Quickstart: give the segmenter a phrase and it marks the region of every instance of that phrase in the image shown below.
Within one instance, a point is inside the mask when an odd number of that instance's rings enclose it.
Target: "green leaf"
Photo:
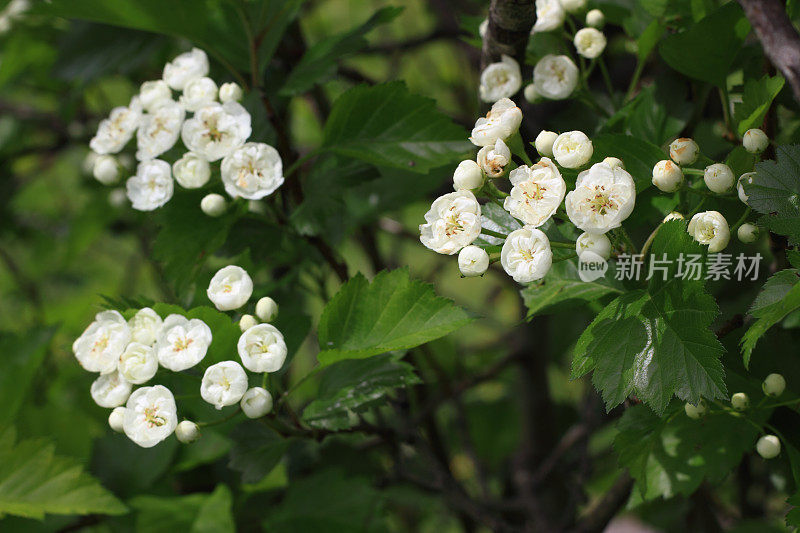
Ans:
[[[364,410],[382,400],[396,388],[412,385],[420,382],[411,365],[398,360],[391,353],[366,359],[341,361],[326,368],[323,373],[316,399],[306,407],[303,413],[303,420],[312,426],[326,429],[341,430],[352,426],[353,414]]]
[[[775,97],[779,94],[785,83],[784,78],[779,75],[772,77],[766,75],[759,80],[748,78],[745,82],[741,101],[734,106],[734,119],[738,124],[738,135],[743,135],[748,129],[760,127]]]
[[[776,160],[759,162],[756,166],[756,173],[751,184],[743,184],[745,191],[748,196],[748,205],[764,215],[759,220],[759,224],[766,227],[773,232],[788,236],[791,244],[800,244],[800,146],[796,145],[778,147],[776,151]]]
[[[637,56],[639,61],[642,62],[646,60],[654,49],[665,32],[667,30],[659,20],[652,20],[637,40]]]
[[[392,82],[375,86],[358,86],[346,92],[336,100],[325,127],[323,149],[378,165],[402,168],[425,174],[431,169],[461,159],[470,148],[465,131],[448,117],[436,109],[434,100],[410,93],[403,82]]]
[[[792,509],[787,513],[786,518],[786,522],[787,526],[794,527],[800,527],[800,491],[787,499],[788,504],[792,505]]]
[[[380,272],[371,283],[360,273],[346,283],[324,308],[318,328],[318,337],[321,351],[317,358],[324,366],[345,359],[359,359],[391,351],[409,349],[446,335],[474,320],[463,309],[455,305],[451,300],[437,296],[431,284],[411,279],[407,268],[397,270]]]
[[[702,254],[704,249],[687,234],[684,221],[671,221],[661,226],[652,245],[650,257],[669,261],[665,280],[658,270],[650,281],[647,289],[636,290],[622,295],[606,306],[584,332],[577,342],[572,375],[576,378],[594,369],[593,382],[602,395],[609,410],[622,402],[631,394],[635,394],[658,413],[663,413],[673,394],[693,404],[703,398],[720,398],[725,396],[724,370],[720,360],[723,348],[709,327],[718,313],[717,301],[703,290],[703,282],[676,277],[679,254]]]
[[[0,405],[4,406],[0,414],[0,427],[11,422],[27,399],[32,380],[35,374],[40,368],[57,328],[50,328],[38,329],[21,336],[9,333],[0,333],[0,351],[3,355],[3,372],[0,376]]]
[[[726,79],[735,58],[750,27],[738,3],[730,2],[710,14],[692,26],[687,31],[666,37],[661,43],[659,49],[662,57],[672,68],[689,77],[710,83],[720,87],[725,87]]]
[[[336,73],[339,61],[367,46],[366,35],[378,26],[391,22],[403,11],[404,7],[394,7],[390,6],[380,9],[375,13],[363,24],[346,32],[326,38],[315,44],[306,52],[291,72],[280,92],[285,96],[290,96],[305,92],[315,85],[324,81]]]
[[[174,533],[178,531],[187,531],[193,533],[236,532],[232,510],[233,498],[230,490],[224,485],[218,485],[212,493],[208,494],[197,493],[178,497],[152,496],[139,496],[130,501],[131,506],[137,509],[136,530],[140,532],[157,533]]]
[[[522,227],[522,224],[507,211],[492,201],[481,206],[481,227],[504,234],[509,234],[513,231]],[[481,235],[472,243],[478,246],[485,248],[492,246],[502,246],[503,240],[499,238],[487,235]]]
[[[652,170],[657,162],[666,158],[665,152],[657,146],[645,140],[630,135],[614,134],[605,134],[593,139],[594,152],[593,159],[599,161],[606,157],[617,157],[623,161],[626,169],[634,178],[637,194],[652,185]]]
[[[772,327],[793,311],[800,308],[800,275],[796,269],[788,269],[779,272],[768,279],[748,312],[757,320],[748,329],[742,337],[741,342],[744,363],[746,367],[749,366],[752,353],[759,339]]]
[[[283,457],[292,439],[285,439],[265,424],[257,421],[250,421],[238,425],[230,434],[233,444],[230,455],[229,467],[242,473],[242,483],[257,483],[272,471]]]
[[[648,142],[656,147],[660,146],[673,139],[684,129],[692,110],[692,106],[686,101],[677,88],[666,84],[662,86],[660,82],[643,89],[636,101],[636,105],[628,118],[628,126],[633,137]],[[650,146],[646,162],[651,160],[655,152]],[[661,152],[662,160],[666,155]],[[650,171],[652,176],[652,165]]]
[[[46,513],[72,515],[101,514],[123,514],[127,512],[126,507],[96,480],[86,473],[78,462],[70,458],[54,455],[54,444],[44,440],[28,440],[16,442],[16,432],[12,427],[0,431],[0,517],[6,514],[42,519]]]

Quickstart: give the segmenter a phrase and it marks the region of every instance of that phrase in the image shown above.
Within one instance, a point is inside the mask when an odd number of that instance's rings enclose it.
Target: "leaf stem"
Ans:
[[[744,211],[741,217],[735,222],[733,226],[730,227],[730,232],[732,233],[738,229],[747,219],[751,212],[751,208],[748,206]]]
[[[597,61],[610,99],[615,110],[618,108],[617,99],[616,99],[610,75],[604,60],[602,56]]]
[[[481,227],[481,233],[497,238],[505,240],[508,236],[508,235],[485,228]]]
[[[241,407],[237,407],[236,410],[229,414],[224,417],[214,421],[206,422],[201,422],[197,423],[197,427],[208,427],[221,424],[230,420],[237,416],[241,411]]]

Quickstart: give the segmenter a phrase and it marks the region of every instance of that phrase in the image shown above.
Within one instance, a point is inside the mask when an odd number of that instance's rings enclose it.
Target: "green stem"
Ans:
[[[771,404],[763,406],[763,409],[770,409],[780,407],[797,404],[800,400],[800,399],[793,399],[795,400],[791,400],[774,404]]]
[[[570,249],[574,250],[576,245],[573,243],[566,242],[550,241],[550,244],[551,248],[561,248]]]
[[[484,186],[484,189],[487,194],[495,198],[503,199],[509,196],[508,194],[501,190],[492,182],[490,177],[486,182]]]
[[[630,250],[633,255],[638,254],[637,249],[629,235],[625,229],[621,226],[615,230],[614,230],[617,235],[624,241],[626,245]]]
[[[734,138],[738,138],[735,131],[733,130],[731,121],[730,112],[730,101],[727,89],[727,85],[719,88],[720,96],[723,109],[723,114],[724,120],[726,127],[729,132]]]
[[[700,169],[690,168],[681,168],[682,172],[685,174],[704,176],[705,175],[705,171]]]
[[[198,427],[208,427],[221,424],[230,420],[237,416],[241,412],[241,408],[237,406],[237,409],[228,415],[220,419],[214,421],[197,423]]]
[[[497,238],[505,240],[508,236],[508,235],[501,233],[485,228],[481,228],[481,233],[484,234]]]
[[[606,86],[606,89],[609,95],[611,101],[616,111],[618,107],[617,101],[615,95],[612,81],[604,60],[601,55],[598,61],[598,64]]]
[[[296,170],[306,162],[312,158],[317,156],[321,153],[322,149],[315,149],[310,152],[299,158],[288,168],[284,174],[286,178],[290,177]]]
[[[649,248],[654,240],[660,228],[663,224],[663,221],[653,230],[645,242],[642,248],[641,253],[641,257],[644,258],[649,250]]]
[[[552,260],[552,264],[554,264],[565,261],[570,260],[577,258],[577,254],[573,254],[560,258]]]
[[[698,212],[704,204],[706,200],[705,196],[704,198],[701,199],[701,200],[689,214],[687,214],[685,218],[688,220],[690,220],[692,216]]]
[[[625,96],[624,101],[626,103],[631,100],[635,91],[637,87],[645,66],[645,62],[638,58],[637,61],[636,66]]]
[[[751,208],[747,206],[742,215],[733,226],[732,225],[729,232],[734,233],[747,219],[750,214],[751,210]]]

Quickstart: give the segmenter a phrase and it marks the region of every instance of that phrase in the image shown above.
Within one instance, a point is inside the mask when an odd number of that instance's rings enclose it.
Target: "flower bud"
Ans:
[[[170,88],[165,81],[161,80],[146,81],[140,86],[139,99],[143,109],[149,112],[154,110],[163,103],[172,99],[172,93]]]
[[[197,440],[200,436],[199,428],[197,424],[188,420],[184,420],[178,424],[175,430],[175,434],[177,438],[181,443],[188,444]]]
[[[592,141],[582,131],[571,131],[560,134],[556,139],[553,145],[553,154],[558,164],[566,168],[575,169],[579,168],[586,164],[591,159],[593,152],[593,148]]]
[[[602,11],[598,9],[592,9],[587,13],[585,21],[587,26],[597,28],[602,28],[605,24],[605,19],[604,15]]]
[[[669,147],[670,158],[677,164],[682,166],[689,165],[695,162],[699,154],[699,147],[695,141],[689,138],[678,138],[671,143]]]
[[[256,304],[256,315],[264,322],[269,323],[275,320],[278,315],[278,304],[270,297],[261,297]]]
[[[613,157],[606,157],[602,162],[612,167],[613,168],[620,168],[624,170],[625,168],[624,163],[619,158]]]
[[[676,211],[673,211],[664,217],[663,221],[664,223],[673,220],[683,220],[685,219],[684,215]]]
[[[545,157],[553,157],[553,145],[558,137],[557,133],[550,131],[542,130],[537,136],[534,143],[535,147],[539,154]]]
[[[242,99],[243,95],[243,90],[236,82],[232,82],[222,84],[219,89],[219,98],[222,103],[226,103],[232,101],[238,101]]]
[[[96,180],[105,185],[111,185],[115,183],[119,180],[120,173],[118,164],[114,156],[108,155],[99,155],[94,161],[92,172]]]
[[[663,192],[670,193],[677,191],[683,184],[684,180],[684,176],[681,168],[670,160],[662,160],[657,163],[653,169],[653,173],[652,182],[657,188]]]
[[[463,248],[459,253],[458,260],[459,270],[464,277],[473,277],[483,275],[489,267],[489,257],[487,252],[478,246],[470,245]]]
[[[716,163],[706,167],[704,174],[704,181],[707,187],[713,192],[720,194],[724,193],[731,189],[734,183],[734,175],[730,167],[722,163]]]
[[[776,373],[772,373],[766,377],[762,384],[762,391],[768,396],[776,397],[781,395],[784,392],[786,384],[784,377],[780,374]]]
[[[253,289],[253,282],[247,271],[240,267],[235,265],[229,265],[217,271],[210,281],[207,291],[207,296],[219,311],[229,311],[238,309],[245,305],[252,295]]]
[[[776,457],[780,454],[781,448],[781,443],[777,436],[773,435],[764,435],[757,441],[756,448],[757,452],[765,459],[771,459]]]
[[[576,239],[576,252],[579,258],[584,253],[588,251],[593,252],[606,260],[608,260],[611,254],[612,245],[608,237],[604,234],[599,234],[583,233]]]
[[[191,152],[187,152],[172,165],[173,176],[180,186],[189,189],[199,188],[207,183],[211,175],[210,165],[208,161]]]
[[[760,231],[759,231],[758,227],[753,224],[749,223],[745,223],[740,226],[737,231],[737,235],[739,239],[742,243],[749,244],[754,242],[758,239]]]
[[[578,54],[589,59],[594,59],[600,56],[606,47],[607,41],[605,35],[598,29],[591,27],[587,27],[577,31],[574,37],[573,43]]]
[[[126,408],[121,406],[113,409],[109,415],[108,420],[109,425],[113,431],[120,433],[123,431],[123,426]]]
[[[463,160],[458,166],[453,174],[454,190],[470,190],[479,188],[483,183],[483,173],[477,162],[472,160]]]
[[[201,201],[200,207],[205,214],[212,217],[219,217],[224,213],[227,207],[225,198],[220,195],[215,193],[212,193],[205,196]]]
[[[266,415],[272,410],[273,404],[273,399],[270,393],[262,387],[253,387],[246,391],[241,400],[240,405],[243,412],[248,418],[255,419]]]
[[[698,419],[702,418],[705,414],[707,410],[707,406],[702,399],[697,405],[686,403],[684,407],[687,416],[692,419]]]
[[[503,176],[505,172],[505,168],[511,160],[511,151],[502,139],[498,139],[494,145],[485,146],[480,149],[477,156],[477,162],[489,178],[497,178]]]
[[[760,129],[755,128],[747,130],[743,136],[742,140],[744,147],[748,152],[756,154],[763,152],[769,146],[769,139],[765,133]]]
[[[582,10],[586,7],[586,0],[560,0],[563,8],[567,13],[574,13],[578,12]]]
[[[746,393],[742,392],[739,392],[732,395],[731,400],[732,407],[736,410],[741,411],[746,410],[749,406],[749,399]]]
[[[244,314],[240,319],[239,324],[240,330],[243,332],[252,327],[258,324],[256,318],[249,314]]]
[[[688,233],[698,242],[704,245],[708,245],[708,251],[714,253],[722,251],[727,245],[730,239],[730,229],[727,221],[723,215],[716,211],[705,211],[694,215],[690,221],[687,228]]]
[[[524,89],[523,93],[524,97],[528,102],[532,104],[537,102],[541,99],[539,94],[536,90],[536,86],[532,83],[527,85]]]
[[[743,184],[747,184],[749,185],[753,183],[753,177],[757,174],[754,172],[750,172],[741,175],[737,183],[737,190],[738,196],[741,201],[747,205],[748,200],[749,198],[744,189]]]

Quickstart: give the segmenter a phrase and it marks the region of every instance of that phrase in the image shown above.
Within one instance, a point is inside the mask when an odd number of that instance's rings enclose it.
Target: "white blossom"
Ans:
[[[463,247],[470,244],[481,234],[481,210],[478,201],[471,192],[462,190],[446,194],[436,199],[425,216],[426,223],[419,226],[420,234],[420,240],[424,246],[438,253],[450,255],[457,253]]]
[[[173,61],[166,64],[163,71],[163,80],[173,89],[182,91],[190,81],[207,75],[209,71],[209,63],[208,58],[205,52],[197,48],[191,50],[176,57]]]
[[[218,94],[218,88],[215,82],[211,78],[203,76],[187,82],[180,97],[180,104],[188,111],[194,112],[207,105],[215,102]]]
[[[743,146],[748,152],[756,154],[763,152],[769,146],[769,139],[763,130],[757,128],[753,128],[746,131],[742,138]]]
[[[199,439],[200,435],[199,427],[196,423],[186,420],[184,420],[178,424],[175,430],[175,435],[179,442],[186,444],[191,443]]]
[[[536,8],[536,21],[532,29],[532,33],[551,31],[562,27],[566,15],[564,9],[560,0],[536,0],[535,4]]]
[[[600,29],[605,25],[605,17],[602,11],[598,9],[592,9],[587,13],[585,21],[587,26],[588,26]]]
[[[266,415],[272,410],[273,404],[273,399],[270,393],[265,389],[261,387],[254,387],[247,390],[242,398],[240,405],[243,412],[248,418],[255,419]]]
[[[463,160],[458,166],[455,171],[453,176],[454,190],[471,190],[480,188],[483,183],[484,177],[483,172],[479,164],[473,160]]]
[[[187,189],[193,189],[202,187],[209,181],[211,174],[211,170],[209,162],[205,159],[192,152],[187,152],[172,165],[172,169],[173,175],[178,184]]]
[[[119,180],[120,172],[119,166],[115,157],[111,155],[106,154],[104,155],[99,155],[95,158],[92,170],[93,175],[97,181],[105,185],[112,185]]]
[[[153,160],[143,161],[138,165],[136,175],[128,179],[126,183],[127,195],[134,209],[142,211],[152,211],[164,205],[172,198],[174,190],[174,182],[172,178],[170,165],[163,160],[155,159]]]
[[[477,163],[489,178],[494,178],[501,177],[505,172],[505,167],[511,160],[511,154],[510,150],[502,139],[498,139],[495,144],[482,147],[479,151],[477,157]]]
[[[708,251],[712,253],[721,251],[726,247],[730,239],[730,231],[728,223],[722,214],[716,211],[705,211],[694,215],[688,225],[688,233],[699,243],[709,246]]]
[[[604,234],[594,234],[585,232],[580,235],[576,241],[576,253],[579,257],[586,252],[592,252],[598,255],[607,261],[611,254],[612,246],[608,237]]]
[[[574,13],[578,12],[582,10],[586,7],[586,0],[560,0],[562,6],[567,13]]]
[[[216,161],[226,156],[245,143],[252,131],[250,114],[238,102],[228,102],[224,104],[212,103],[198,110],[191,119],[185,120],[181,133],[181,137],[187,148],[210,161]]]
[[[566,168],[574,169],[579,168],[587,163],[591,158],[593,154],[593,146],[591,140],[583,132],[577,131],[570,131],[561,134],[557,137],[553,145],[553,154],[558,164]]]
[[[579,80],[579,71],[572,59],[565,55],[546,55],[536,63],[533,74],[534,84],[537,92],[545,98],[556,100],[568,98],[576,88]]]
[[[494,145],[498,139],[506,140],[517,132],[522,120],[522,112],[513,101],[507,98],[503,98],[494,103],[491,109],[485,117],[480,117],[476,122],[471,134],[470,141],[477,146],[485,146]]]
[[[704,181],[709,190],[718,194],[725,193],[733,187],[735,178],[732,170],[728,165],[721,163],[716,163],[707,167],[704,172]]]
[[[600,56],[605,49],[607,42],[605,35],[598,29],[591,27],[587,27],[577,31],[574,37],[573,43],[578,54],[589,59],[594,59]]]
[[[731,397],[731,404],[734,409],[738,411],[742,411],[746,410],[749,406],[749,398],[746,393],[742,392],[736,392]]]
[[[207,215],[213,217],[219,217],[227,210],[227,203],[225,199],[222,195],[215,193],[211,193],[203,197],[200,206],[202,211]]]
[[[771,434],[760,437],[756,445],[756,449],[759,455],[768,460],[776,457],[780,454],[781,448],[781,443],[777,436]]]
[[[602,162],[614,168],[618,167],[623,169],[624,171],[625,167],[623,161],[618,158],[614,157],[605,157]]]
[[[121,376],[128,382],[134,384],[142,384],[148,381],[154,377],[158,369],[158,360],[154,348],[150,345],[143,344],[138,342],[131,342],[120,357],[118,369]]]
[[[552,264],[552,254],[548,237],[540,230],[527,225],[510,233],[503,244],[501,252],[501,264],[505,271],[518,283],[526,283],[543,278],[549,270]]]
[[[243,314],[239,321],[239,327],[241,332],[243,332],[259,323],[257,319],[253,315],[247,314]]]
[[[174,146],[180,135],[185,116],[185,111],[181,103],[169,100],[162,103],[151,112],[143,115],[137,134],[137,145],[136,160],[144,161],[156,158]]]
[[[156,341],[160,332],[163,322],[160,316],[152,308],[146,307],[141,309],[128,321],[128,325],[131,331],[131,341],[137,342],[148,346],[153,345]]]
[[[235,265],[230,265],[220,269],[212,278],[207,289],[207,296],[219,311],[228,311],[240,308],[246,304],[252,294],[253,288],[253,283],[251,278],[247,272],[242,268]]]
[[[483,71],[481,75],[479,91],[482,101],[489,103],[493,103],[503,98],[509,98],[518,92],[522,84],[522,78],[519,65],[516,60],[509,56],[503,55],[500,62],[493,63],[487,66]]]
[[[749,172],[741,175],[737,183],[737,190],[738,196],[741,201],[747,205],[749,198],[744,189],[743,184],[749,185],[753,183],[753,179],[757,172]]]
[[[568,193],[566,197],[566,209],[568,217],[577,228],[589,233],[602,234],[621,225],[633,210],[636,198],[635,184],[630,174],[622,168],[613,168],[603,163],[597,163],[588,170],[581,172],[577,177],[575,190]]]
[[[72,348],[77,359],[83,368],[91,372],[110,373],[116,371],[118,359],[130,341],[131,332],[126,321],[118,311],[102,311],[96,315],[94,320],[73,344]]]
[[[702,418],[705,414],[707,410],[707,405],[702,400],[695,405],[694,404],[686,403],[684,407],[685,412],[688,417],[692,419],[698,419]]]
[[[109,425],[112,430],[118,433],[123,432],[124,421],[125,411],[125,407],[115,407],[109,415],[108,420]]]
[[[465,247],[459,252],[458,259],[459,270],[464,277],[471,277],[480,276],[484,274],[488,268],[490,262],[488,253],[483,249],[477,246],[470,245]]]
[[[146,81],[140,86],[139,99],[144,110],[150,112],[154,110],[162,104],[172,100],[172,91],[165,81],[162,80]]]
[[[228,82],[221,85],[219,89],[219,98],[222,103],[233,102],[241,100],[243,96],[243,90],[236,82]]]
[[[161,366],[176,372],[188,369],[198,364],[206,355],[208,348],[212,341],[212,332],[206,323],[199,319],[189,319],[177,314],[171,314],[164,321],[155,349],[158,360]]]
[[[240,197],[251,200],[258,200],[271,194],[284,183],[283,170],[281,157],[275,148],[263,143],[248,142],[235,150],[224,158],[221,165],[222,180],[226,191],[233,198]]]
[[[266,296],[259,299],[256,305],[255,311],[260,320],[269,323],[274,321],[278,315],[278,305],[273,298]]]
[[[126,435],[140,447],[151,448],[171,435],[177,426],[177,409],[172,391],[163,386],[157,385],[150,387],[142,387],[133,392],[128,399],[125,410],[123,428]]]
[[[539,154],[546,157],[551,158],[553,157],[553,146],[559,135],[555,132],[542,130],[537,136],[534,142],[535,147]]]
[[[288,352],[283,336],[277,328],[270,324],[259,324],[248,329],[240,336],[237,346],[238,353],[245,368],[255,373],[274,372],[280,370],[287,356]]]
[[[207,402],[213,405],[218,409],[237,403],[241,400],[248,387],[247,375],[241,365],[234,361],[224,361],[210,366],[205,372],[201,384],[201,397]]]
[[[696,161],[699,154],[699,147],[693,139],[687,138],[677,138],[669,145],[669,151],[671,159],[676,163],[682,166],[690,165]]]
[[[504,208],[516,218],[535,228],[545,223],[556,211],[563,200],[566,192],[566,184],[557,168],[546,156],[540,162],[530,166],[521,166],[511,171],[509,178],[513,187],[509,195],[504,202]]]
[[[770,373],[764,380],[762,384],[762,389],[765,395],[773,397],[779,396],[784,392],[786,385],[785,379],[781,374],[775,373]]]
[[[684,182],[684,175],[681,168],[671,160],[661,160],[654,166],[652,174],[652,180],[653,185],[663,192],[670,193],[674,192],[681,188]]]
[[[123,405],[131,394],[131,384],[120,376],[119,372],[113,372],[101,375],[91,384],[90,393],[92,398],[99,407],[114,408]]]
[[[118,153],[131,139],[139,126],[142,119],[142,109],[138,97],[134,97],[129,105],[114,108],[107,119],[101,120],[96,134],[91,140],[89,145],[92,151],[100,155]]]
[[[531,83],[526,85],[523,92],[523,95],[526,100],[527,101],[532,104],[537,102],[540,100],[540,96],[536,89],[535,84]]]

